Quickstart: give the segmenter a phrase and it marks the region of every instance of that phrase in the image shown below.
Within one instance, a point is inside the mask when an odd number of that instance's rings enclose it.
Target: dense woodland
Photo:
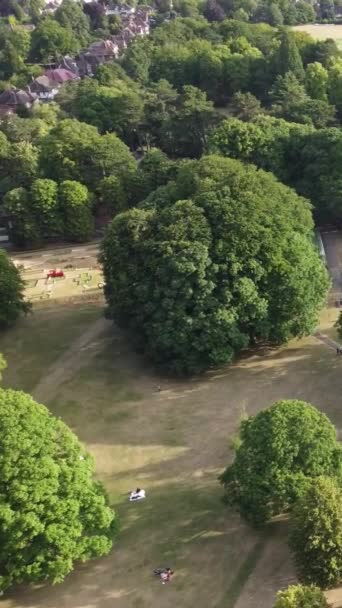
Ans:
[[[2,118],[0,125],[0,188],[3,213],[11,219],[11,238],[17,247],[38,247],[48,240],[87,241],[100,219],[112,220],[102,247],[109,315],[131,332],[138,348],[147,353],[156,363],[176,373],[193,373],[231,360],[243,348],[263,340],[279,343],[313,331],[330,282],[313,241],[314,223],[339,222],[342,216],[342,183],[339,170],[342,151],[342,55],[333,40],[316,41],[304,33],[255,21],[253,11],[242,19],[242,5],[231,8],[208,1],[187,17],[181,7],[153,7],[151,35],[135,38],[117,60],[97,67],[95,75],[64,84],[53,103],[39,103]],[[0,60],[4,87],[25,85],[32,73],[77,52],[91,39],[104,38],[121,26],[108,21],[103,4],[96,5],[106,18],[100,23],[89,8],[71,0],[65,0],[52,16],[40,15],[36,4],[11,4],[10,15],[3,18]],[[35,26],[29,33],[21,24],[30,17]]]

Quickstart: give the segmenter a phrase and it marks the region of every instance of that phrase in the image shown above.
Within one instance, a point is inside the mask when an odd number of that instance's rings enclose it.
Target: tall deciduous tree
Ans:
[[[30,306],[24,299],[24,283],[18,270],[4,251],[0,250],[0,328],[3,329],[13,324],[22,313],[28,313]]]
[[[314,326],[328,286],[327,274],[311,241],[312,222],[308,205],[293,192],[280,184],[270,175],[230,159],[212,156],[184,164],[175,181],[157,189],[141,207],[120,215],[113,221],[104,240],[103,253],[107,298],[111,315],[119,322],[132,330],[154,361],[178,372],[194,372],[229,361],[244,346],[260,338],[279,341],[310,332]],[[279,299],[279,291],[285,295]]]
[[[220,478],[225,490],[226,501],[237,508],[246,519],[255,524],[263,524],[273,516],[288,511],[303,493],[312,480],[322,475],[340,475],[342,471],[342,450],[337,441],[335,428],[326,416],[308,403],[294,400],[284,400],[279,402],[242,422],[240,430],[240,442],[233,464],[228,467]]]
[[[57,59],[62,56],[67,54],[76,52],[81,47],[80,43],[75,37],[71,29],[62,26],[55,20],[51,18],[46,18],[41,21],[33,32],[32,34],[31,47],[31,55],[34,60],[46,62]]]
[[[48,179],[38,179],[33,182],[30,191],[30,203],[31,211],[36,220],[40,230],[41,235],[46,238],[57,237],[62,236],[64,230],[63,221],[58,195],[58,186],[55,181]]]
[[[4,197],[4,209],[11,217],[11,226],[10,231],[11,239],[16,246],[21,247],[33,247],[40,244],[42,237],[37,220],[31,209],[29,194],[25,188],[21,187],[10,190]]]
[[[60,204],[64,218],[65,236],[70,240],[81,242],[87,240],[92,236],[94,229],[94,221],[91,208],[91,203],[88,190],[85,186],[75,181],[67,181],[61,183],[59,189],[59,196]]]
[[[88,17],[85,14],[82,9],[81,4],[72,0],[63,0],[62,4],[60,5],[55,13],[54,17],[61,26],[72,31],[77,40],[82,47],[86,45],[89,40],[90,31],[89,33],[90,26]]]
[[[110,550],[117,528],[116,516],[109,505],[108,499],[100,483],[93,479],[93,461],[85,451],[75,436],[61,420],[54,418],[44,406],[38,404],[28,395],[22,392],[10,390],[0,390],[0,418],[1,434],[0,457],[0,533],[1,537],[0,556],[0,590],[6,589],[14,584],[46,581],[59,582],[73,569],[74,563],[107,554]]]
[[[290,540],[290,544],[295,553],[296,564],[300,575],[305,582],[316,584],[324,588],[335,586],[341,583],[342,577],[342,492],[339,479],[338,483],[333,478],[320,477],[311,484],[297,502],[292,515],[292,530]]]
[[[126,145],[114,134],[108,134],[100,136],[96,127],[69,118],[58,123],[56,127],[52,129],[42,143],[41,149],[40,164],[46,177],[60,181],[67,180],[79,181],[88,187],[91,192],[97,190],[102,179],[111,175],[117,176],[125,185],[125,189],[128,194],[130,187],[130,177],[136,170],[136,162]]]
[[[314,62],[307,65],[305,77],[305,84],[308,95],[313,99],[327,100],[328,71],[326,69],[322,64],[318,62]]]

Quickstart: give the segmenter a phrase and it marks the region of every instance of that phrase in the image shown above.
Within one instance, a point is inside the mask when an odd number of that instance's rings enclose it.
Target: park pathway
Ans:
[[[43,380],[40,381],[33,391],[33,397],[39,402],[45,403],[54,398],[58,389],[59,385],[70,379],[76,370],[80,369],[96,352],[91,348],[103,335],[109,331],[109,328],[113,328],[113,323],[102,317],[91,324],[89,328],[79,337],[72,343],[68,350],[61,355],[45,373]]]
[[[315,337],[327,346],[332,349],[336,351],[338,347],[339,348],[342,348],[342,345],[328,337],[328,336],[317,331],[314,335]]]

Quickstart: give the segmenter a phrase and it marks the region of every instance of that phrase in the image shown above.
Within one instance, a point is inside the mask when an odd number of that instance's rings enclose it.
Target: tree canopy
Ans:
[[[61,582],[72,569],[75,561],[84,561],[109,553],[117,529],[117,520],[102,486],[93,477],[93,462],[75,436],[61,420],[54,418],[44,406],[38,404],[27,394],[17,391],[0,389],[0,420],[1,434],[0,457],[0,591],[19,583],[35,583],[44,581]]]
[[[291,585],[284,591],[278,592],[276,602],[273,608],[328,608],[328,603],[322,591],[318,587],[299,585]]]
[[[287,512],[303,494],[311,481],[315,479],[314,488],[318,482],[316,478],[322,475],[340,476],[342,471],[342,451],[336,437],[336,430],[327,417],[309,404],[302,401],[292,400],[284,400],[275,403],[269,408],[264,410],[242,422],[240,430],[240,444],[237,450],[233,464],[227,467],[221,477],[221,481],[224,487],[226,501],[233,506],[249,521],[255,524],[265,524],[272,516]]]
[[[294,552],[296,564],[300,577],[304,582],[318,585],[324,588],[340,585],[342,578],[342,491],[340,485],[341,480],[327,477],[320,477],[310,484],[299,498],[293,510],[292,517],[292,529],[290,539],[290,545]],[[333,475],[333,471],[329,474]]]
[[[6,328],[14,323],[22,313],[26,314],[30,309],[30,305],[24,300],[24,282],[21,278],[19,270],[17,269],[4,250],[0,250],[0,329]]]
[[[156,363],[176,372],[195,372],[230,361],[244,347],[260,339],[281,342],[293,336],[309,333],[315,325],[318,312],[324,301],[328,283],[327,274],[311,241],[312,220],[308,204],[292,191],[277,182],[273,176],[233,160],[212,156],[183,164],[176,179],[154,191],[140,207],[117,216],[109,227],[103,243],[102,256],[106,281],[106,295],[110,313],[115,320],[132,331],[146,352]]]

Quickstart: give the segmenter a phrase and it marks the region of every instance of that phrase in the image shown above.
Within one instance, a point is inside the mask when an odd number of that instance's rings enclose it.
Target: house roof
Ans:
[[[36,96],[30,92],[14,88],[3,91],[0,95],[0,106],[17,106],[31,104],[36,100]]]
[[[55,69],[45,70],[44,74],[52,83],[59,84],[73,80],[77,77],[75,73],[67,69],[63,68],[59,68]]]
[[[29,88],[30,92],[37,93],[46,92],[50,92],[54,87],[55,86],[46,75],[42,75],[33,80],[29,85]]]
[[[87,50],[87,54],[94,55],[98,55],[115,56],[117,52],[117,45],[110,40],[101,40],[95,42],[91,44]]]
[[[65,69],[73,73],[77,76],[78,76],[78,67],[76,61],[71,57],[67,55],[68,56],[64,56],[59,66],[58,65],[58,69]]]

